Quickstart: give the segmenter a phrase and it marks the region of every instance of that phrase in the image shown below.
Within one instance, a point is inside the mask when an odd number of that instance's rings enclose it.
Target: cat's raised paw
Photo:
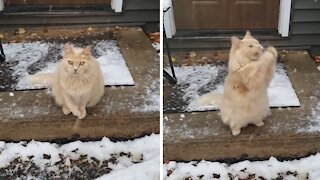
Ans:
[[[255,125],[259,127],[263,126],[264,124],[264,122],[262,121],[258,121],[260,122],[256,122]]]
[[[241,129],[237,129],[239,128],[235,129],[230,129],[232,130],[232,134],[235,136],[239,135],[241,131]]]
[[[83,119],[86,115],[86,111],[84,110],[85,111],[80,111],[80,112],[79,116],[76,116],[80,119]]]
[[[71,111],[73,115],[79,117],[81,113],[80,112],[78,109],[75,109]]]
[[[63,106],[62,109],[63,113],[66,115],[70,114],[71,112],[69,108],[65,106]]]
[[[267,51],[271,53],[274,57],[277,57],[277,53],[278,54],[275,48],[271,46],[269,46],[268,48],[267,46]]]

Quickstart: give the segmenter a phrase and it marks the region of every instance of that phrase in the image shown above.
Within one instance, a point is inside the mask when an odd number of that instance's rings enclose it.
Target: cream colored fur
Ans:
[[[68,114],[71,113],[81,119],[86,116],[86,107],[91,107],[97,104],[103,95],[104,93],[104,84],[102,72],[100,68],[99,64],[95,58],[91,54],[91,48],[87,47],[83,49],[81,48],[75,48],[67,44],[64,47],[64,56],[59,65],[55,73],[51,74],[42,74],[29,76],[27,79],[27,84],[43,84],[47,85],[52,89],[52,93],[54,97],[56,102],[62,109],[64,114]]]
[[[207,105],[213,101],[218,104],[223,122],[230,126],[233,135],[237,135],[241,133],[241,128],[246,126],[249,124],[255,124],[256,126],[260,126],[264,125],[263,120],[265,117],[271,114],[269,104],[267,93],[267,89],[274,73],[277,56],[277,52],[275,48],[269,47],[263,52],[263,48],[256,39],[251,36],[250,32],[247,32],[244,38],[241,40],[236,37],[231,38],[232,45],[231,47],[228,68],[228,74],[225,80],[223,94],[208,93],[197,100],[198,104],[203,105]]]

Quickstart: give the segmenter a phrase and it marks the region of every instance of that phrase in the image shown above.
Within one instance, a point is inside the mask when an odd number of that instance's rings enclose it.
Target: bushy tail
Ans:
[[[24,78],[23,83],[30,85],[42,85],[51,87],[53,83],[54,79],[54,75],[51,73],[41,73],[43,74],[38,74],[27,76],[28,77]]]
[[[223,94],[221,93],[212,92],[205,94],[201,96],[196,100],[196,104],[197,104],[201,106],[206,106],[215,105],[219,107],[220,104],[222,100]]]

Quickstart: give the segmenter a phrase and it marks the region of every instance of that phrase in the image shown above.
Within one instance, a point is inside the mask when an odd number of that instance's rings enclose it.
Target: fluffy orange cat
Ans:
[[[230,51],[228,69],[228,74],[225,80],[223,94],[211,93],[206,94],[197,99],[196,103],[200,105],[206,105],[215,104],[219,107],[222,119],[224,123],[230,126],[233,135],[237,135],[241,133],[241,128],[246,126],[249,124],[255,124],[256,126],[260,126],[264,125],[263,120],[265,117],[271,114],[268,100],[267,89],[274,74],[277,55],[277,50],[273,47],[269,47],[264,50],[258,41],[252,37],[250,32],[248,31],[242,40],[236,37],[232,37],[231,40],[232,45]]]
[[[92,56],[90,47],[82,48],[75,48],[68,44],[64,44],[64,56],[60,63],[55,73],[49,74],[41,74],[29,76],[27,79],[27,84],[45,84],[49,86],[52,90],[52,94],[54,97],[57,104],[61,107],[64,114],[68,114],[71,113],[81,119],[86,116],[86,107],[91,107],[97,104],[103,95],[104,93],[104,84],[102,72],[100,68],[99,64],[96,59]]]

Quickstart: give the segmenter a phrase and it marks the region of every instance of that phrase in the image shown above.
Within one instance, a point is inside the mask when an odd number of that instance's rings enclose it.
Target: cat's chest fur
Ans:
[[[62,87],[64,91],[68,92],[71,95],[81,96],[91,92],[90,91],[92,90],[93,82],[88,76],[82,75],[63,75],[59,78],[58,82]]]

